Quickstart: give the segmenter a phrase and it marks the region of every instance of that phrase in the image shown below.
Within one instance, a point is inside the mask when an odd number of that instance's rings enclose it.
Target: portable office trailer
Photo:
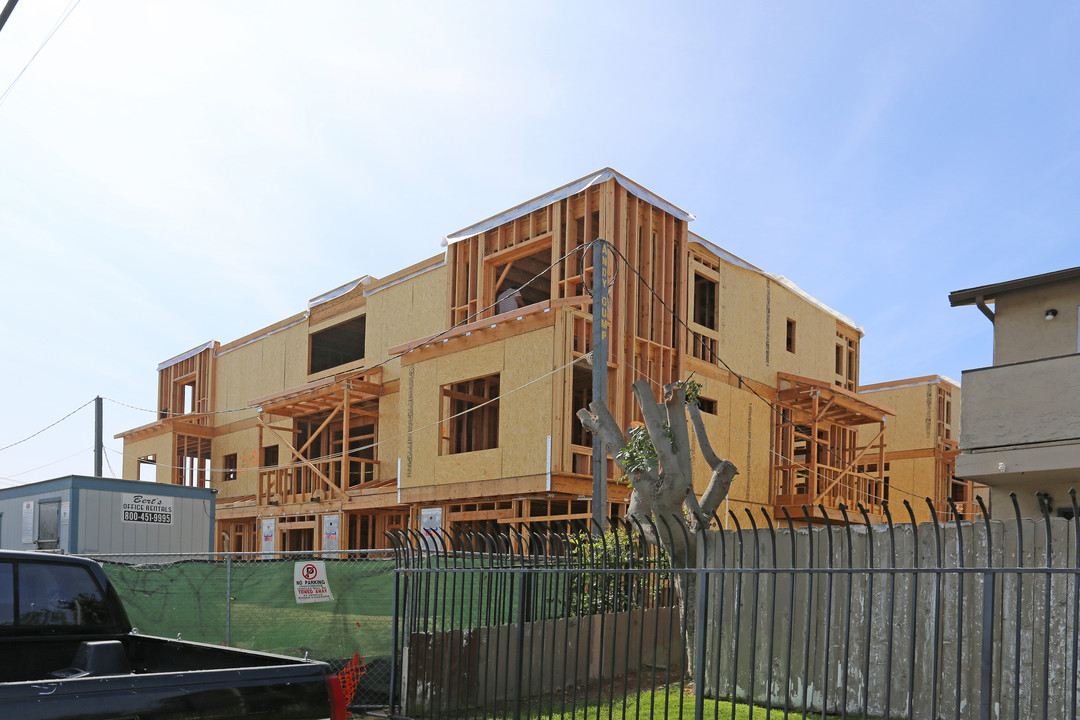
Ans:
[[[49,550],[73,554],[206,552],[212,550],[215,514],[215,492],[209,489],[136,481],[79,476],[68,476],[17,487],[0,490],[0,548],[22,550]]]

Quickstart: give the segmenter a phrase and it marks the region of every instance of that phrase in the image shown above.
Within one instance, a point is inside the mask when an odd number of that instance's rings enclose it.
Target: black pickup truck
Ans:
[[[339,682],[326,664],[277,655],[142,635],[133,631],[122,604],[102,568],[93,561],[68,556],[0,550],[0,717],[20,720],[77,718],[81,720],[199,720],[215,718],[346,719],[346,702]]]

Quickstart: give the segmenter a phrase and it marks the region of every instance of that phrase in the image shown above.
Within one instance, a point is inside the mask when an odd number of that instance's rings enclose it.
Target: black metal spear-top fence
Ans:
[[[907,522],[895,523],[886,506],[887,524],[872,525],[861,507],[841,525],[817,526],[788,517],[776,524],[766,515],[714,517],[714,529],[696,538],[696,567],[671,568],[664,553],[646,542],[640,527],[615,520],[599,535],[582,525],[571,529],[534,526],[522,534],[508,527],[464,531],[404,532],[392,535],[396,562],[391,715],[412,718],[683,718],[777,717],[1076,719],[1080,706],[1077,684],[1080,629],[1080,512],[1072,492],[1071,517],[1051,517],[1049,501],[1040,497],[1041,519],[1022,519],[1014,497],[1010,520],[991,520],[984,505],[978,522],[961,522],[954,506],[951,520],[916,524],[911,506],[904,502]],[[679,600],[685,588],[684,612],[697,618],[695,642],[687,642]]]

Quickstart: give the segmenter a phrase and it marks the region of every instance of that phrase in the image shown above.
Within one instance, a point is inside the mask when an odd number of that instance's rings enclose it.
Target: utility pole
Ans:
[[[592,245],[592,400],[607,404],[608,343],[611,313],[611,307],[608,289],[610,271],[609,254],[606,250],[607,242],[600,237]],[[593,433],[592,465],[593,480],[592,509],[593,529],[595,534],[602,534],[607,526],[607,454],[601,435]]]
[[[102,477],[103,469],[102,465],[103,461],[103,401],[101,396],[97,396],[94,401],[95,417],[95,434],[94,457],[94,477]]]
[[[2,10],[0,10],[0,28],[1,30],[9,17],[18,1],[19,0],[8,0],[8,1]]]

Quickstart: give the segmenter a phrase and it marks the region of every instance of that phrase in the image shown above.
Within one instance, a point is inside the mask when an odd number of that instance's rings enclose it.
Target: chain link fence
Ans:
[[[388,706],[393,633],[394,559],[388,551],[338,551],[289,553],[103,554],[93,556],[104,568],[125,604],[131,623],[140,633],[282,654],[327,662],[336,673],[346,668],[354,676],[359,665],[361,674],[351,701],[354,706]],[[298,602],[294,579],[304,566],[321,560],[332,599],[315,602]]]

